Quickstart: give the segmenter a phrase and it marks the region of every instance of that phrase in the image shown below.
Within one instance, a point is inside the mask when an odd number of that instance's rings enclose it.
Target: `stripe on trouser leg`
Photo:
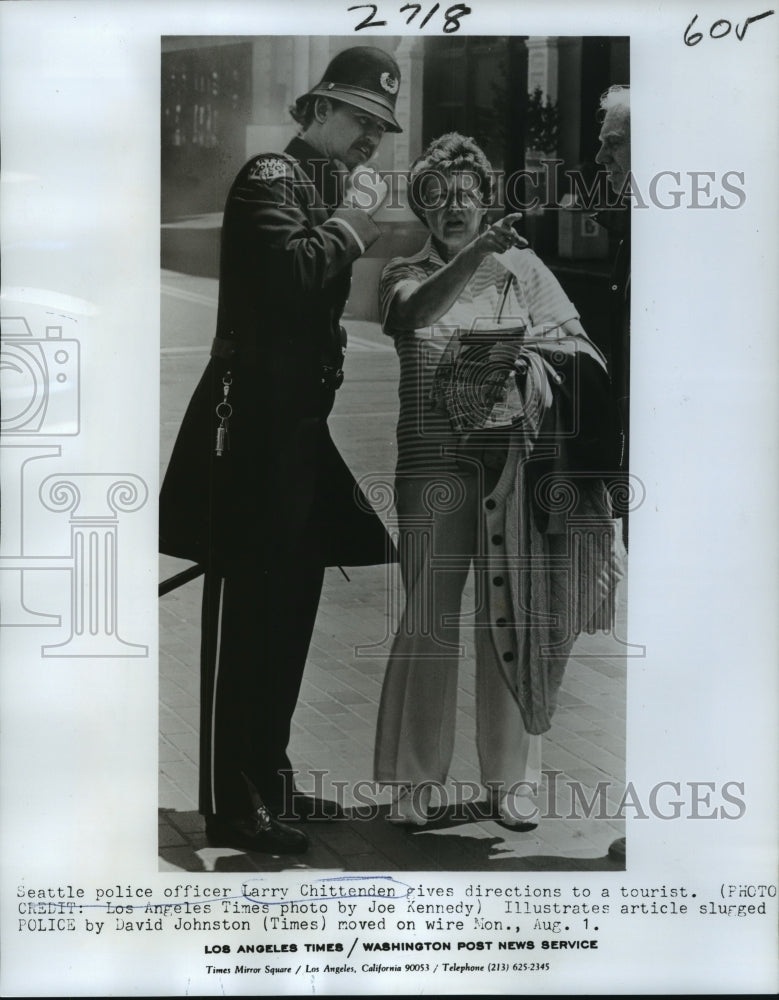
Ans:
[[[217,629],[215,663],[212,690],[211,717],[210,762],[210,780],[212,813],[217,814],[215,788],[216,784],[215,765],[215,737],[217,696],[221,651],[222,608],[225,580],[221,576],[219,590],[219,598],[217,614]]]

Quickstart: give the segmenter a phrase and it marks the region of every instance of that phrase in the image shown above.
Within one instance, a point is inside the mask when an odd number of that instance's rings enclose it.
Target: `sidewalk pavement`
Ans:
[[[376,715],[393,622],[397,620],[401,592],[396,566],[348,568],[349,582],[335,569],[328,569],[299,702],[293,720],[290,754],[301,789],[341,800],[349,818],[332,822],[314,821],[303,826],[312,843],[308,853],[291,859],[207,846],[202,818],[197,812],[200,580],[188,584],[160,600],[159,854],[161,871],[268,871],[322,869],[373,871],[620,870],[625,865],[606,856],[610,842],[624,834],[624,822],[614,818],[624,789],[626,674],[626,582],[621,583],[615,633],[579,637],[566,672],[553,725],[542,741],[542,765],[547,777],[537,799],[542,815],[537,829],[522,834],[466,811],[442,810],[441,818],[416,831],[388,823],[389,792],[364,785],[363,815],[368,812],[364,799],[379,804],[369,819],[356,813],[355,783],[371,781]],[[394,430],[397,407],[397,364],[394,351],[375,324],[351,322],[346,379],[330,421],[331,432],[356,477],[394,467]],[[215,313],[215,282],[164,271],[163,275],[162,412],[161,466],[164,470],[185,406],[206,361]],[[463,655],[458,675],[458,707],[455,752],[446,794],[454,802],[454,782],[479,784],[475,744],[473,630],[469,620],[474,601],[472,577],[464,597]],[[576,785],[590,802],[600,788],[606,808],[588,816],[570,786]],[[187,565],[165,557],[161,558],[161,580]]]

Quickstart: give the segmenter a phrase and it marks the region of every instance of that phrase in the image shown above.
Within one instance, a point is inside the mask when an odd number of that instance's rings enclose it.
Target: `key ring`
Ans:
[[[222,378],[223,390],[223,399],[215,408],[215,413],[220,422],[217,431],[216,436],[215,453],[217,457],[221,457],[225,451],[229,449],[228,424],[233,412],[232,405],[227,402],[227,398],[232,384],[232,375],[229,370]]]

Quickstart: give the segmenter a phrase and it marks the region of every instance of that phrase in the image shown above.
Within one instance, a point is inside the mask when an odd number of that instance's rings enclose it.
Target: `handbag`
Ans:
[[[434,373],[431,391],[431,404],[437,410],[446,414],[457,437],[455,459],[458,463],[472,468],[474,459],[487,467],[500,470],[504,465],[509,443],[509,433],[523,408],[520,388],[514,363],[522,348],[525,331],[524,325],[456,331],[446,348]]]

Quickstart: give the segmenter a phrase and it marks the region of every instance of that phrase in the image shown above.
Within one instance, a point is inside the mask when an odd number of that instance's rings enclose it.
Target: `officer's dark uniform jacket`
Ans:
[[[614,395],[623,425],[623,432],[626,440],[628,431],[629,400],[630,310],[630,208],[598,212],[594,217],[596,222],[610,233],[620,238],[609,281],[609,368]],[[623,457],[623,468],[627,468],[627,458],[626,453]]]
[[[621,450],[619,469],[623,479],[629,474],[630,323],[630,296],[631,220],[629,206],[597,213],[594,218],[598,224],[619,238],[618,246],[609,281],[609,367],[613,397],[621,425]],[[615,496],[615,515],[625,517],[624,528],[627,533],[627,517],[629,505],[630,490],[626,484]]]
[[[381,233],[366,212],[339,206],[339,179],[331,164],[299,137],[281,154],[263,154],[250,160],[239,173],[229,193],[223,223],[217,332],[210,362],[190,402],[165,476],[160,499],[160,548],[163,553],[229,569],[233,558],[251,558],[261,565],[283,557],[285,539],[314,520],[324,565],[362,565],[383,562],[390,556],[389,538],[330,439],[326,420],[342,377],[342,332],[339,322],[350,289],[351,265]],[[232,409],[227,426],[227,451],[216,455],[217,406],[224,397],[224,380],[230,382],[227,400]]]

